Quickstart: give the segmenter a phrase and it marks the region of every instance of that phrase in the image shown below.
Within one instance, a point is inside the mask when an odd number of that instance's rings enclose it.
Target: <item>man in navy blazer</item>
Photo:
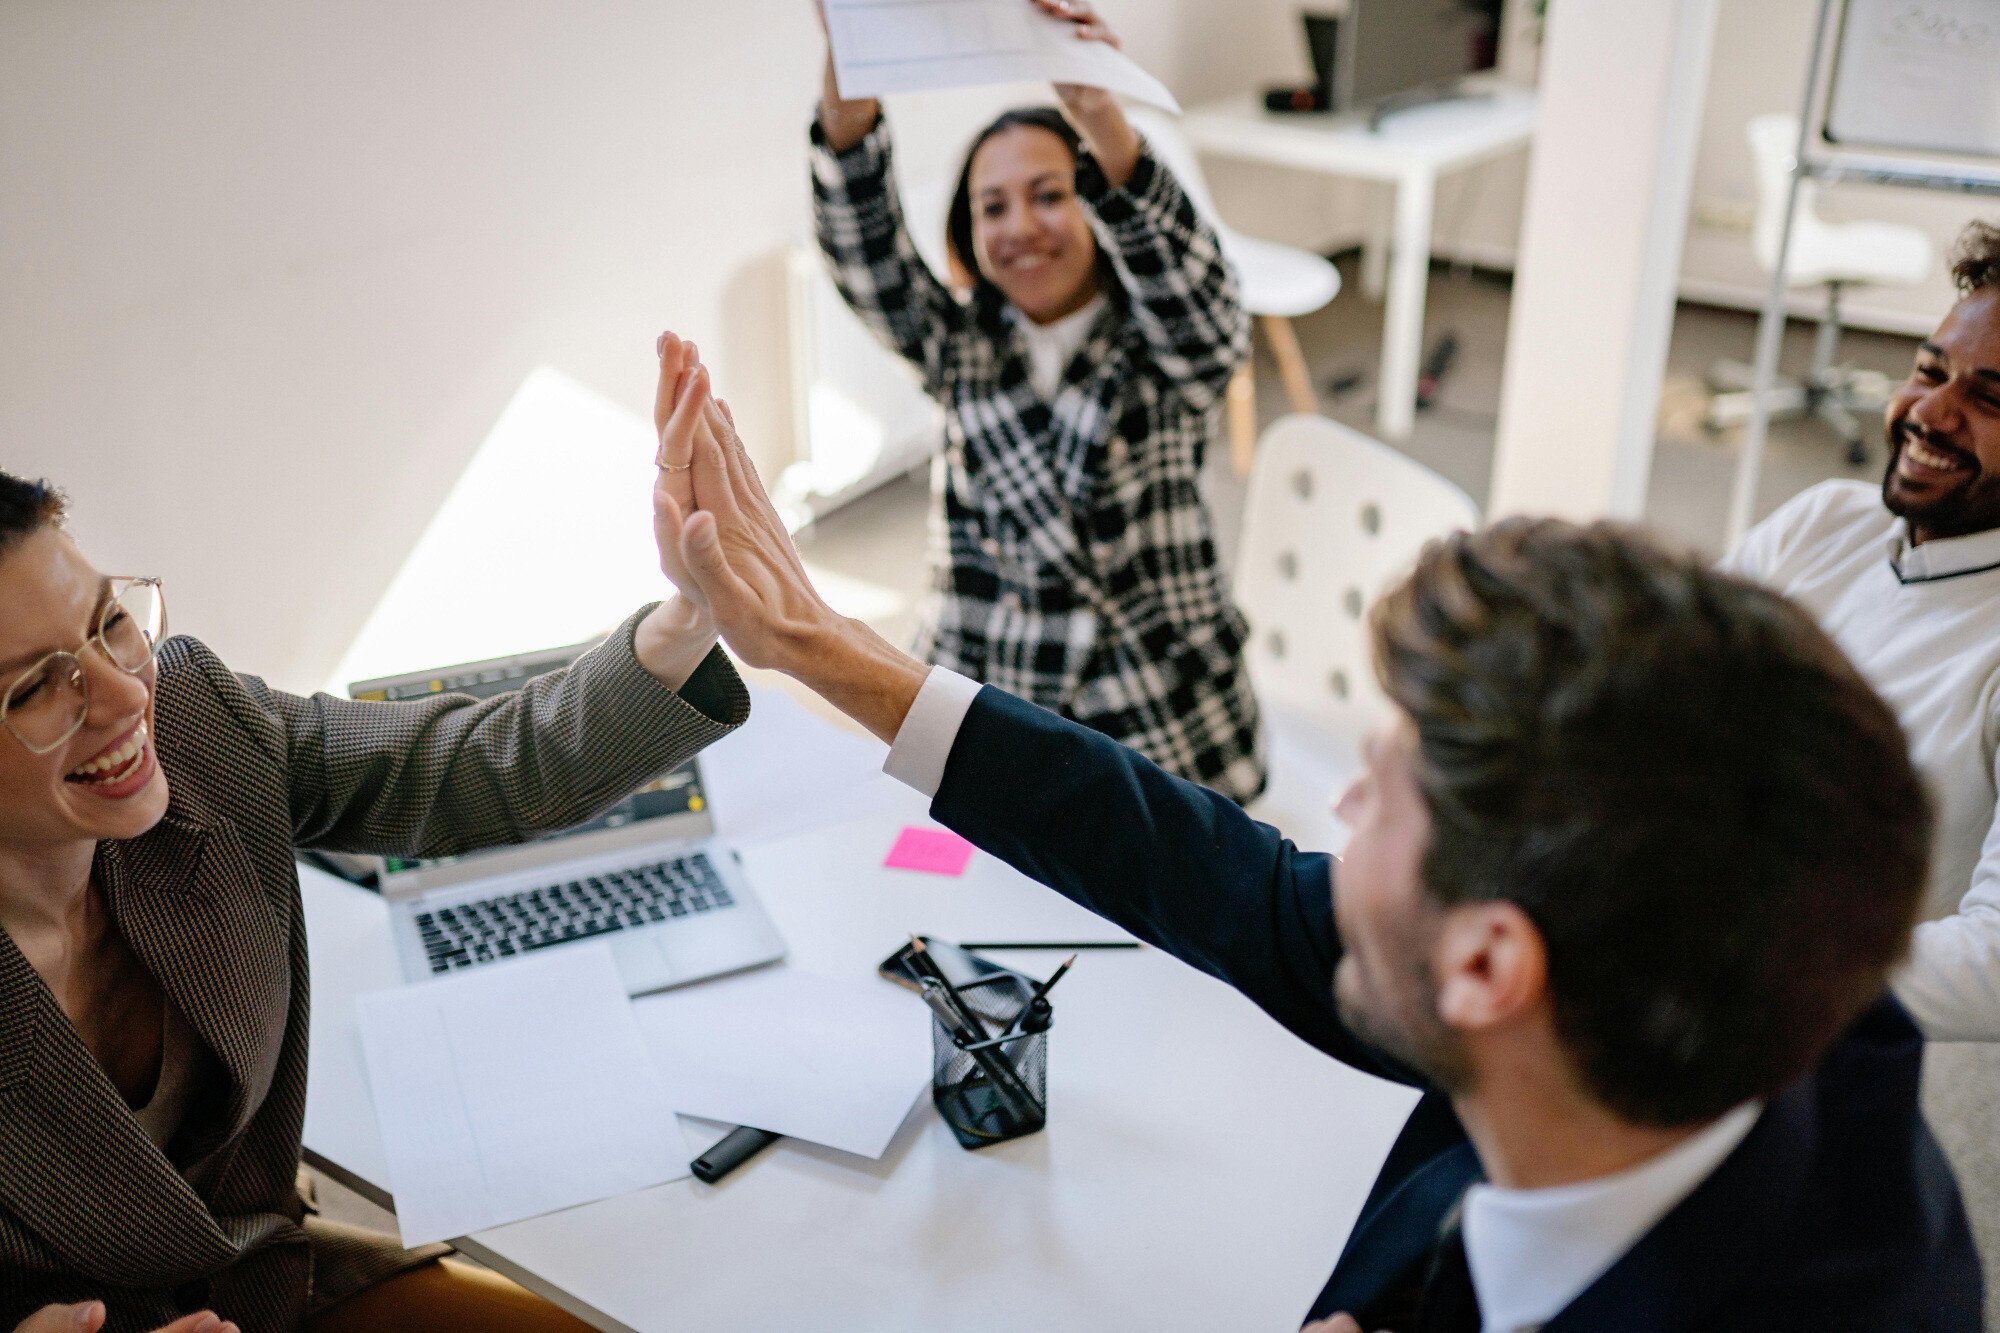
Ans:
[[[813,590],[733,431],[699,374],[683,384],[663,437],[662,466],[691,470],[696,513],[655,489],[667,573],[709,610],[739,657],[792,675],[889,742],[889,772],[933,796],[936,818],[1047,885],[1240,990],[1296,1034],[1341,1061],[1424,1089],[1308,1319],[1329,1333],[1568,1333],[1572,1330],[1977,1330],[1982,1284],[1957,1189],[1917,1109],[1920,1036],[1884,986],[1907,947],[1925,869],[1930,812],[1893,715],[1807,615],[1788,602],[1612,526],[1517,520],[1435,543],[1371,614],[1371,635],[1394,719],[1367,742],[1365,772],[1339,803],[1352,837],[1341,861],[1301,851],[1230,803],[1080,726],[908,657],[826,607]]]

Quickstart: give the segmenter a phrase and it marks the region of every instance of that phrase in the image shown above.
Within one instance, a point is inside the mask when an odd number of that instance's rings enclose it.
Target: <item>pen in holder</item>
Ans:
[[[933,1102],[963,1147],[978,1148],[1034,1133],[1046,1125],[1047,1068],[1045,1051],[1053,1013],[1046,1000],[1036,998],[1027,980],[1011,973],[980,978],[956,989],[989,988],[979,1007],[990,1014],[1007,1014],[999,1035],[988,1037],[933,1011]]]

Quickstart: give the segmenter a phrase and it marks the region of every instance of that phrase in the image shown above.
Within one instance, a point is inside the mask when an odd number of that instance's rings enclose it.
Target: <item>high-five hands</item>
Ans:
[[[714,397],[709,373],[693,346],[668,333],[660,337],[661,363],[655,410],[662,422],[658,472],[653,496],[655,533],[664,572],[687,597],[708,611],[735,655],[751,666],[790,669],[812,633],[840,620],[815,592],[781,519],[765,493],[726,405]]]
[[[658,475],[653,494],[655,532],[663,570],[683,592],[681,600],[699,608],[742,662],[790,674],[884,741],[893,741],[925,679],[929,668],[887,643],[865,625],[836,614],[817,594],[783,524],[764,491],[726,405],[714,398],[708,372],[693,349],[670,334],[661,338],[661,380],[657,400],[662,410]]]

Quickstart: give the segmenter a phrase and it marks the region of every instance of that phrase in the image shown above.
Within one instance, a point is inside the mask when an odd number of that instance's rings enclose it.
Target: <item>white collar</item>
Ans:
[[[1927,581],[2000,568],[2000,528],[1958,537],[1935,539],[1916,546],[1909,541],[1908,521],[1899,520],[1890,543],[1890,560],[1899,580],[1905,584]]]
[[[1754,1101],[1738,1106],[1684,1142],[1622,1173],[1563,1186],[1526,1190],[1476,1184],[1466,1193],[1461,1232],[1486,1333],[1520,1333],[1540,1327],[1565,1308],[1722,1163],[1750,1131],[1763,1107]]]

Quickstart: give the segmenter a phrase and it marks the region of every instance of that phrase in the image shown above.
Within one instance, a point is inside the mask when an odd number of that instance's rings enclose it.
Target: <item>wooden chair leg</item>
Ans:
[[[1257,412],[1255,382],[1251,358],[1246,360],[1229,382],[1226,398],[1233,464],[1236,475],[1245,478],[1250,475],[1255,449],[1257,426]]]
[[[1263,316],[1262,323],[1271,345],[1293,410],[1302,413],[1319,414],[1320,407],[1309,371],[1290,319],[1277,316]]]

